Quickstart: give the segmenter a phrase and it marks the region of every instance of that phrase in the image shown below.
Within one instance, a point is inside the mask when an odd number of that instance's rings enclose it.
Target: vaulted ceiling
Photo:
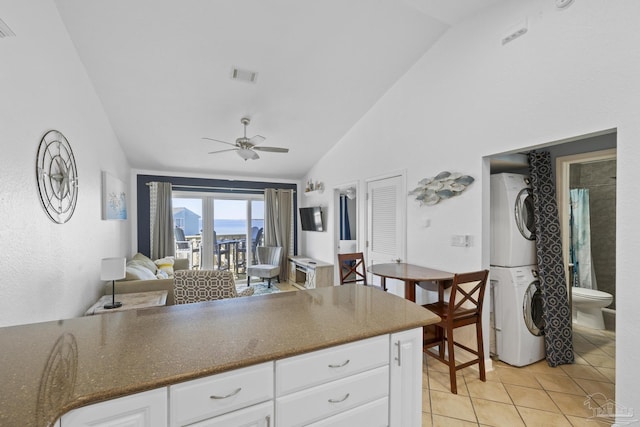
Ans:
[[[302,177],[317,160],[343,137],[349,130],[432,45],[451,26],[502,0],[108,0],[55,0],[71,38],[102,102],[106,113],[133,167],[137,169],[189,174],[296,179]],[[246,135],[265,135],[264,146],[289,147],[289,154],[259,152],[261,159],[244,161],[234,151],[211,155],[206,153],[231,147],[201,138],[208,137],[232,142],[243,133],[240,119],[245,116],[252,118]],[[233,67],[258,73],[254,83],[231,79]]]

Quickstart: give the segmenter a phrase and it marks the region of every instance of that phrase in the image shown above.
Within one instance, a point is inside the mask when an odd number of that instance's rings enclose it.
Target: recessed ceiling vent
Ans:
[[[15,34],[1,18],[0,21],[0,39],[2,38],[11,37],[15,36]]]
[[[256,83],[257,79],[258,73],[253,71],[245,70],[235,67],[232,68],[231,78],[234,80],[242,81],[250,83]]]

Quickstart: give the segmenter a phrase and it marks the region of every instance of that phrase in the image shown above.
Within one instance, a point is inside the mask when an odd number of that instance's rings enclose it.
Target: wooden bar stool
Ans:
[[[486,381],[482,328],[482,308],[488,273],[487,269],[482,271],[458,274],[454,276],[449,302],[441,301],[423,306],[440,317],[442,321],[430,326],[435,326],[435,336],[429,336],[427,327],[424,328],[423,350],[426,354],[439,360],[449,366],[451,392],[457,395],[456,371],[477,363],[479,364],[480,377],[481,381]],[[476,325],[477,350],[473,349],[454,341],[454,329],[471,324]],[[456,365],[454,349],[455,345],[477,357],[467,362]],[[428,349],[438,346],[438,354]]]
[[[340,284],[351,283],[361,283],[366,286],[368,285],[367,280],[366,269],[364,260],[364,256],[362,252],[356,253],[348,253],[338,254],[338,264],[340,280]]]

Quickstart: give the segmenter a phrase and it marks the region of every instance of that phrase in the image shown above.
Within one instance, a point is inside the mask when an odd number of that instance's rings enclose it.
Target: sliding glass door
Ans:
[[[173,199],[174,222],[176,227],[183,230],[187,240],[191,243],[193,268],[208,269],[221,269],[233,271],[237,279],[246,279],[246,267],[254,263],[255,248],[263,238],[264,218],[264,198],[262,194],[254,195],[239,195],[208,193],[174,192]]]

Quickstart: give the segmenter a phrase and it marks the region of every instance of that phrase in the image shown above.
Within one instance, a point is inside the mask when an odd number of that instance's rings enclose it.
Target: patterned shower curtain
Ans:
[[[570,250],[571,260],[573,264],[573,283],[570,285],[584,288],[597,289],[596,279],[592,261],[591,244],[591,239],[589,190],[582,188],[575,188],[570,190],[571,234],[571,246]]]
[[[340,240],[352,240],[351,234],[349,217],[348,210],[348,197],[342,193],[340,196]]]
[[[571,314],[568,297],[562,253],[562,246],[558,213],[549,151],[540,152],[532,151],[528,156],[533,196],[537,259],[539,275],[543,296],[543,315],[545,322],[545,342],[546,358],[549,365],[553,367],[563,364],[570,364],[574,362],[574,358],[572,338]]]

